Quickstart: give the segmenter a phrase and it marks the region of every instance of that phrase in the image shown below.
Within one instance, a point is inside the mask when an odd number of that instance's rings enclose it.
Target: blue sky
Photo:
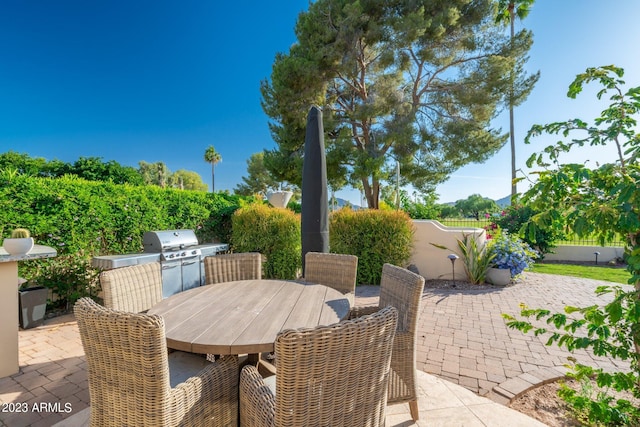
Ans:
[[[298,14],[309,6],[307,0],[289,0],[280,2],[144,1],[4,0],[0,18],[0,152],[12,150],[33,156],[72,162],[82,156],[94,156],[136,167],[139,161],[164,161],[172,172],[181,169],[196,171],[210,184],[210,166],[202,160],[205,149],[213,144],[224,160],[216,166],[216,189],[233,189],[246,173],[246,161],[251,154],[274,146],[260,102],[260,81],[269,77],[275,53],[286,52],[295,39],[293,30]],[[577,117],[591,120],[605,105],[594,105],[593,96],[585,94],[574,100],[566,99],[566,89],[577,73],[590,66],[613,64],[625,68],[629,85],[640,86],[640,70],[638,57],[640,1],[632,0],[604,2],[600,0],[538,0],[528,18],[521,24],[534,31],[534,46],[530,52],[529,70],[541,70],[541,79],[526,103],[516,109],[516,131],[518,166],[524,168],[526,158],[552,141],[541,138],[529,147],[521,144],[530,125]],[[437,189],[442,202],[454,201],[474,193],[497,199],[510,193],[510,162],[508,147],[482,165],[470,165],[458,171]],[[587,150],[577,159],[612,160],[612,149]],[[337,194],[359,204],[358,192],[343,190]],[[497,125],[508,130],[508,114],[496,118]]]

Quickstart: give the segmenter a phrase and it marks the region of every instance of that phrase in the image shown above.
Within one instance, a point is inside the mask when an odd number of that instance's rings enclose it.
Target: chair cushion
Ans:
[[[172,388],[185,381],[191,377],[196,375],[211,362],[207,361],[204,355],[200,355],[178,351],[171,352],[168,356],[170,376],[170,384]]]
[[[274,396],[276,396],[276,375],[270,375],[272,376],[263,377],[264,382],[266,386],[270,389]]]

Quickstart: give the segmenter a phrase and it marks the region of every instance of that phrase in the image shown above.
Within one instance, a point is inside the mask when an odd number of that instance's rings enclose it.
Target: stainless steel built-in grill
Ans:
[[[166,231],[153,231],[145,232],[143,236],[143,242],[144,252],[149,253],[160,253],[163,260],[172,260],[194,256],[198,256],[201,252],[197,249],[191,249],[198,245],[198,240],[193,230],[170,230]]]
[[[109,269],[153,262],[160,262],[162,267],[163,297],[167,297],[176,293],[202,285],[205,281],[204,266],[204,257],[228,251],[228,244],[205,244],[199,245],[197,238],[193,230],[169,230],[165,231],[152,231],[144,233],[143,238],[144,254],[135,254],[93,257],[92,266],[103,269]]]

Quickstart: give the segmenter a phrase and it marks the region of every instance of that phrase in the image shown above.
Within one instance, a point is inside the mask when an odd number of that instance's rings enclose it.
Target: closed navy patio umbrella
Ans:
[[[304,257],[307,252],[329,252],[328,211],[328,197],[326,171],[326,165],[322,111],[314,105],[308,113],[305,140],[305,146],[303,164],[301,220],[302,250],[303,275],[304,273]]]

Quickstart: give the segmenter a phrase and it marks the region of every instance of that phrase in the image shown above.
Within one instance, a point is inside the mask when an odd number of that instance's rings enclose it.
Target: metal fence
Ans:
[[[494,222],[489,218],[482,218],[478,220],[471,218],[466,219],[443,219],[437,220],[444,225],[451,227],[463,227],[484,228]],[[599,243],[596,238],[579,238],[575,236],[566,240],[561,240],[555,243],[558,245],[565,245],[588,246],[599,246]],[[624,241],[617,239],[607,243],[603,246],[612,247],[624,247]]]

